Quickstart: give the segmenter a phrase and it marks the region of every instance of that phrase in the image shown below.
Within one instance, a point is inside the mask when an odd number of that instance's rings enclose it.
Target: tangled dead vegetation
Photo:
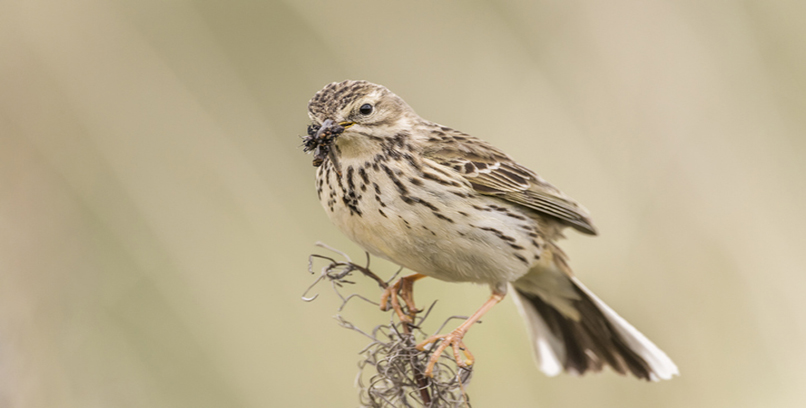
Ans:
[[[340,314],[349,302],[356,299],[378,307],[378,303],[356,293],[347,293],[346,287],[355,283],[352,279],[358,273],[375,281],[381,289],[386,289],[397,276],[400,271],[388,280],[383,280],[370,270],[370,257],[368,253],[365,266],[357,265],[345,253],[318,242],[319,247],[326,249],[341,257],[340,261],[331,256],[312,254],[309,258],[309,272],[315,275],[314,266],[318,261],[326,263],[319,272],[319,276],[303,294],[303,301],[313,301],[319,294],[307,298],[308,293],[321,281],[328,281],[341,302],[336,319],[341,326],[361,334],[369,339],[370,343],[359,352],[361,358],[358,364],[359,370],[355,381],[360,391],[359,399],[362,407],[418,407],[431,408],[470,407],[466,389],[472,374],[472,368],[463,368],[458,366],[452,356],[443,353],[434,369],[432,379],[424,375],[425,368],[431,355],[429,349],[421,351],[416,348],[417,341],[429,336],[420,329],[436,303],[432,303],[426,311],[407,311],[415,316],[412,325],[395,320],[394,310],[389,312],[389,323],[377,325],[371,330],[364,330],[354,325]],[[452,319],[464,319],[464,316],[452,316],[442,323],[437,333]]]

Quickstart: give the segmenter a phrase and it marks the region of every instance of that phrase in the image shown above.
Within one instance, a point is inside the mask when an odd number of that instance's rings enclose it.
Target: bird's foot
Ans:
[[[416,307],[413,298],[413,282],[426,276],[418,274],[403,277],[393,284],[384,289],[380,301],[380,307],[382,311],[388,311],[390,304],[398,316],[401,322],[412,324],[416,313],[421,312]],[[407,314],[403,309],[398,299],[402,298],[406,306]]]
[[[450,333],[441,335],[435,335],[430,337],[416,346],[418,350],[423,351],[427,345],[440,341],[440,344],[434,349],[431,357],[426,367],[425,376],[432,377],[434,368],[444,350],[449,346],[452,348],[455,361],[459,367],[466,368],[474,363],[474,357],[462,341],[466,331],[461,326]],[[462,359],[460,355],[460,350],[464,355],[466,359]]]

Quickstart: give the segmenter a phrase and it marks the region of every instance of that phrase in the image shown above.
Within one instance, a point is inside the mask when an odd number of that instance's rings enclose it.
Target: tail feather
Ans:
[[[527,328],[533,343],[533,353],[539,368],[542,372],[549,376],[555,376],[563,371],[565,358],[565,349],[561,340],[554,335],[535,307],[531,305],[529,298],[516,289],[513,298],[522,316],[527,323]]]
[[[678,373],[677,367],[666,354],[617,314],[576,279],[572,277],[571,281],[577,294],[571,304],[580,313],[576,318],[565,315],[538,295],[516,288],[515,300],[530,329],[536,359],[541,370],[548,375],[553,376],[564,370],[570,373],[579,375],[589,372],[599,372],[605,366],[609,366],[615,371],[621,374],[631,373],[638,378],[654,381],[670,378]]]
[[[586,294],[596,305],[605,316],[610,324],[629,348],[637,353],[638,357],[644,360],[650,369],[650,380],[654,381],[670,379],[675,375],[679,375],[679,370],[675,363],[661,350],[653,343],[595,295],[578,280],[574,277],[572,279],[576,286]]]

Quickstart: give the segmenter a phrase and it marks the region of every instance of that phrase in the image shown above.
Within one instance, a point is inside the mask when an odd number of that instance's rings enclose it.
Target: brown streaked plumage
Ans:
[[[473,316],[451,333],[429,339],[419,347],[441,340],[427,373],[444,348],[453,346],[455,354],[464,349],[463,336],[472,325],[513,287],[514,298],[526,320],[540,369],[551,376],[563,371],[579,374],[599,371],[605,366],[649,380],[667,379],[678,373],[675,364],[659,349],[575,279],[564,254],[556,244],[566,226],[594,236],[597,232],[586,209],[500,150],[468,134],[422,119],[399,97],[382,86],[363,81],[346,81],[327,85],[312,98],[308,108],[312,124],[305,142],[306,151],[315,151],[317,196],[334,224],[367,251],[418,272],[395,285],[382,299],[382,308],[390,298],[402,320],[409,319],[396,301],[399,288],[407,306],[414,307],[407,287],[425,275],[452,282],[472,282],[490,285],[492,296]]]

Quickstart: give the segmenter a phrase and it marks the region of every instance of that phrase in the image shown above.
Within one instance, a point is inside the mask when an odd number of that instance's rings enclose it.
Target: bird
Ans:
[[[465,333],[510,292],[528,327],[534,358],[540,370],[551,377],[563,372],[575,375],[601,371],[605,366],[622,375],[631,374],[640,379],[652,381],[664,380],[680,374],[674,362],[659,348],[589,290],[572,272],[566,255],[557,244],[568,227],[587,235],[598,235],[588,210],[535,173],[492,145],[466,133],[423,119],[401,98],[383,86],[360,79],[330,83],[314,94],[307,105],[310,122],[303,150],[314,153],[316,195],[332,223],[365,251],[416,272],[389,286],[381,297],[381,308],[387,310],[391,305],[403,322],[411,323],[410,313],[402,311],[401,298],[410,312],[416,310],[411,293],[414,282],[427,277],[449,282],[469,282],[490,286],[491,296],[472,316],[449,333],[432,336],[416,346],[421,351],[431,346],[432,355],[424,373],[430,377],[441,353],[451,346],[458,365],[466,367],[476,361],[464,343]]]

